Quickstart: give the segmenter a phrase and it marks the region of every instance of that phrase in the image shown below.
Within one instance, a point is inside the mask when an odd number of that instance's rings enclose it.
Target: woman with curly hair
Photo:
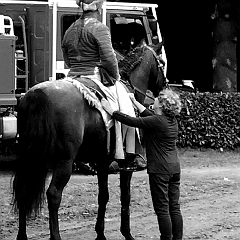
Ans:
[[[115,119],[127,125],[143,129],[143,139],[146,147],[147,165],[147,171],[149,175],[149,182],[153,205],[158,221],[159,228],[161,236],[160,240],[182,240],[183,232],[183,221],[179,203],[180,189],[180,164],[177,153],[176,142],[178,135],[178,125],[176,117],[181,111],[181,102],[177,93],[169,89],[164,89],[155,100],[153,106],[153,112],[147,109],[137,101],[132,94],[131,99],[141,116],[137,118],[131,117],[118,111],[113,111],[107,101],[103,99],[102,104],[105,110]]]

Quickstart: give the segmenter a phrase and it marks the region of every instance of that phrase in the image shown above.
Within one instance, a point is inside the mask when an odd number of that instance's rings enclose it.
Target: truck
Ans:
[[[69,70],[64,63],[61,47],[61,43],[65,32],[73,22],[77,20],[82,14],[81,10],[74,0],[56,0],[32,1],[2,0],[0,3],[0,95],[0,140],[13,139],[17,137],[17,106],[20,98],[33,86],[43,81],[53,81],[65,77]],[[156,12],[157,4],[141,3],[111,2],[104,2],[102,12],[99,20],[108,26],[111,32],[112,44],[118,60],[122,59],[130,50],[139,44],[142,39],[149,45],[161,42],[162,38],[157,18]],[[163,46],[162,53],[162,57],[165,62],[164,71],[166,75],[167,61],[165,51]]]

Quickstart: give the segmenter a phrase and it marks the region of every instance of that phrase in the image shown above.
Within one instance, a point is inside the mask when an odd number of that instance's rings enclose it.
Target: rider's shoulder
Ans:
[[[96,28],[100,29],[101,30],[106,30],[106,31],[110,29],[106,26],[106,25],[99,21],[94,24],[96,24]]]

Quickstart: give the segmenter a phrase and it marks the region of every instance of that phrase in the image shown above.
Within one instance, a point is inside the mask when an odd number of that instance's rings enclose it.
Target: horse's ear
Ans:
[[[159,55],[162,53],[162,47],[164,43],[164,41],[160,42],[159,43],[155,45],[156,44],[151,45],[151,46],[158,56]]]

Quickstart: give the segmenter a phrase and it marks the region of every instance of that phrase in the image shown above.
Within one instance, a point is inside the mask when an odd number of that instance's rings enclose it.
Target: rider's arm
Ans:
[[[102,66],[106,69],[111,76],[116,79],[119,79],[119,72],[117,59],[112,46],[110,32],[109,28],[106,25],[102,24],[98,26],[95,36],[99,47],[99,52]]]
[[[62,48],[63,57],[64,61],[68,68],[70,68],[70,60],[69,60],[67,48],[66,49],[63,45]]]
[[[68,28],[67,31],[66,31],[64,36],[63,39],[61,48],[62,48],[63,57],[64,61],[68,68],[70,68],[70,62],[68,54],[68,49],[67,45],[69,45],[65,42],[67,41],[66,36],[69,30]]]

